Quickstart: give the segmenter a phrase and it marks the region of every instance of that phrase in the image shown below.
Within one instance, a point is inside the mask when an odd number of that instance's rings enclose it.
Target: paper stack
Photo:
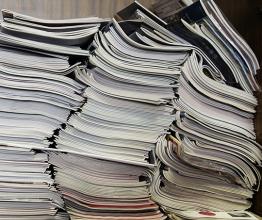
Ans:
[[[254,191],[259,187],[261,177],[257,165],[261,165],[262,154],[261,147],[255,140],[253,120],[257,101],[252,92],[259,89],[255,79],[255,72],[260,67],[251,49],[227,22],[213,1],[199,1],[177,13],[177,21],[168,25],[137,2],[118,13],[122,21],[93,18],[51,21],[34,18],[4,10],[0,41],[0,103],[0,164],[0,185],[3,219],[11,212],[23,219],[68,219],[66,213],[62,211],[64,207],[72,219],[148,219],[153,220],[170,218],[175,219],[206,219],[212,215],[215,219],[255,219],[243,210],[249,209]],[[55,180],[55,185],[63,197],[64,203],[54,188],[52,176]]]
[[[143,167],[127,165],[127,164],[96,159],[89,157],[72,154],[57,153],[53,152],[49,154],[49,160],[55,167],[55,172],[57,187],[62,193],[66,206],[67,210],[70,215],[71,219],[137,219],[146,220],[165,219],[165,216],[159,210],[158,205],[150,200],[148,187],[150,183],[148,176],[150,176],[149,170],[145,170]]]
[[[95,75],[96,68],[87,73],[83,65],[76,64],[69,66],[66,56],[70,56],[68,62],[77,61],[86,61],[81,57],[90,53],[78,47],[67,47],[69,43],[77,42],[77,46],[85,47],[87,46],[77,41],[79,37],[75,32],[69,33],[75,37],[69,41],[60,30],[77,28],[76,24],[81,24],[80,28],[85,37],[90,37],[90,27],[83,27],[82,23],[91,23],[92,18],[72,22],[68,21],[46,21],[17,14],[12,12],[4,11],[3,31],[10,35],[2,34],[6,38],[5,45],[15,38],[14,46],[34,49],[33,45],[38,45],[40,50],[45,51],[40,56],[55,56],[49,59],[55,66],[63,59],[68,66],[63,73],[52,71],[45,77],[45,71],[38,71],[39,78],[45,78],[45,83],[42,87],[30,78],[31,91],[35,87],[42,92],[39,96],[45,101],[48,105],[39,110],[47,109],[48,113],[45,117],[55,118],[59,121],[50,132],[50,135],[45,134],[38,139],[42,145],[37,146],[32,143],[32,148],[49,151],[49,161],[54,167],[55,182],[65,201],[66,209],[70,215],[71,219],[101,219],[105,217],[113,219],[165,219],[164,214],[159,211],[159,206],[149,199],[149,187],[151,174],[147,167],[153,167],[155,162],[153,153],[154,145],[159,134],[166,132],[173,119],[172,114],[173,109],[167,106],[152,105],[151,103],[166,103],[173,98],[173,85],[166,90],[163,85],[159,87],[164,91],[159,94],[152,89],[156,95],[150,95],[148,91],[149,98],[143,102],[129,100],[129,97],[120,99],[111,95],[101,94],[97,89],[88,87],[82,95],[83,90],[88,85],[83,85]],[[77,77],[79,83],[70,78],[63,76],[74,71],[71,77]],[[26,43],[36,38],[41,40],[41,46],[39,41],[31,42],[30,46]],[[159,118],[157,122],[147,125],[152,119]],[[51,44],[55,42],[60,48],[55,49]],[[157,77],[151,77],[153,81],[157,86]],[[54,152],[54,148],[69,153]],[[134,94],[134,97],[142,97],[142,93]],[[100,73],[96,76],[108,81],[107,77],[102,78]],[[28,136],[34,136],[33,131],[29,131]],[[134,109],[138,109],[136,113],[130,114]],[[24,68],[25,59],[20,63]],[[64,28],[64,23],[71,26]],[[43,70],[50,65],[43,65]],[[88,39],[85,39],[85,44],[88,44]],[[50,150],[44,147],[52,146]],[[135,137],[140,133],[141,138]],[[56,31],[52,33],[54,25]],[[59,51],[58,55],[52,54]],[[177,80],[177,74],[173,77]],[[100,160],[95,158],[101,158],[106,160]],[[94,30],[99,31],[97,26]],[[122,104],[124,109],[119,108]],[[126,116],[128,120],[124,123]],[[168,78],[168,74],[163,79]],[[141,116],[137,118],[139,112]]]
[[[1,193],[0,202],[0,219],[70,219],[64,209],[64,202],[54,186],[53,171],[48,161],[48,155],[40,151],[54,146],[52,141],[69,116],[79,109],[85,99],[81,94],[86,86],[73,79],[76,72],[81,71],[82,66],[81,62],[89,52],[80,48],[83,40],[87,42],[98,29],[101,20],[93,19],[81,20],[45,21],[17,14],[3,9],[3,16],[4,20],[1,24],[0,43],[0,98],[1,102],[0,109],[0,168],[0,189]],[[75,46],[67,45],[68,40],[66,35],[72,35],[71,41]]]
[[[0,144],[17,147],[36,148],[44,148],[49,146],[49,142],[45,139],[52,137],[54,131],[59,128],[62,123],[65,123],[71,111],[78,109],[84,99],[80,94],[83,90],[84,86],[74,80],[62,75],[58,75],[57,72],[64,74],[68,72],[68,69],[74,70],[68,63],[68,61],[63,59],[19,50],[2,47],[0,51],[1,56],[0,73],[0,83],[1,81],[0,94],[1,103],[0,110],[0,123],[1,127]]]
[[[145,181],[138,182],[143,172],[150,183],[151,177],[148,167],[152,169],[155,165],[154,149],[159,135],[166,133],[174,118],[172,101],[175,97],[174,90],[178,85],[177,83],[181,72],[180,68],[189,54],[185,51],[178,52],[161,48],[146,47],[141,44],[136,45],[135,41],[123,31],[128,31],[114,20],[112,24],[107,26],[103,31],[96,34],[93,42],[89,49],[91,53],[89,59],[91,69],[83,70],[76,75],[77,79],[88,86],[83,95],[88,99],[78,112],[71,115],[65,128],[59,132],[55,140],[57,148],[63,151],[86,156],[86,163],[93,162],[87,157],[100,159],[96,163],[107,164],[117,171],[125,166],[126,174],[121,174],[125,180],[136,169],[141,170],[135,176],[134,184],[130,184],[129,188],[123,191],[122,187],[126,188],[125,182],[120,183],[124,180],[115,180],[120,189],[113,187],[115,193],[119,190],[124,193],[128,204],[133,196],[137,200],[142,199],[134,195],[139,195],[143,197],[142,203],[148,200],[149,190]],[[114,195],[106,192],[112,187],[109,181],[107,184],[105,174],[111,180],[116,174],[111,172],[101,174],[101,178],[93,182],[86,177],[83,181],[92,186],[94,183],[102,194],[98,194],[99,198],[109,199],[110,203],[114,201]],[[156,205],[152,212],[148,212],[147,205],[142,209],[137,208],[136,212],[140,212],[141,219],[148,217],[148,219],[161,219],[165,218],[157,209]],[[114,210],[109,211],[106,207],[100,211],[105,212],[114,219],[136,219],[135,215],[130,212],[122,212],[122,216]],[[57,178],[65,172],[73,179],[72,172],[68,171],[66,167],[56,164],[59,168],[56,173],[58,184],[62,186],[61,192],[66,195],[68,190],[63,190],[65,177]],[[82,208],[65,200],[69,207],[73,205],[72,218],[76,218],[81,215]],[[93,214],[95,219],[101,218],[99,213],[90,210],[82,213],[83,217],[90,218]],[[85,191],[85,196],[91,197],[94,192]],[[91,171],[98,176],[102,169]],[[121,202],[121,196],[116,194],[117,202]],[[72,184],[73,190],[78,191],[78,187]],[[81,172],[78,176],[84,176],[88,175]],[[103,162],[102,159],[108,161],[114,162]],[[78,161],[76,156],[74,161]],[[85,169],[90,170],[89,166]]]
[[[187,52],[177,52],[165,50],[161,48],[142,47],[137,46],[135,41],[125,33],[120,25],[114,19],[112,24],[105,28],[103,32],[98,32],[95,36],[94,41],[90,47],[91,53],[89,60],[91,68],[76,74],[77,79],[88,86],[84,92],[87,102],[82,106],[80,111],[70,117],[67,125],[65,129],[59,133],[56,140],[57,148],[62,150],[89,155],[89,156],[132,164],[152,167],[155,164],[153,152],[158,136],[167,132],[171,123],[174,119],[172,101],[174,98],[174,89],[178,86],[177,82],[180,74],[180,67],[187,57]]]
[[[255,71],[258,67],[257,61],[248,45],[233,30],[224,19],[213,1],[200,1],[180,12],[181,16],[191,22],[191,26],[184,21],[171,24],[167,27],[180,37],[191,43],[198,48],[193,50],[183,67],[179,85],[173,105],[176,111],[175,123],[171,126],[171,135],[161,137],[157,145],[156,153],[161,162],[152,184],[152,198],[160,204],[169,212],[176,212],[180,210],[203,210],[224,211],[245,210],[251,206],[250,199],[253,193],[259,186],[261,176],[256,165],[261,165],[261,146],[255,142],[255,134],[252,120],[257,102],[252,93],[258,87],[254,77]],[[206,11],[204,3],[208,4],[217,14],[220,21],[215,22],[213,18],[214,14],[209,19],[205,17],[203,23],[199,19],[198,11]],[[213,34],[200,34],[199,30],[205,30],[207,22]],[[161,44],[172,44],[162,40]],[[209,62],[202,53],[209,57]],[[195,36],[197,32],[201,36]],[[198,8],[201,4],[202,10]],[[210,42],[205,44],[205,40]]]
[[[6,10],[2,10],[4,20],[1,24],[0,44],[4,44],[6,46],[23,48],[25,50],[35,49],[39,52],[51,53],[75,56],[83,56],[85,57],[90,53],[84,49],[92,40],[92,36],[109,20],[95,17],[74,19],[56,20],[45,20],[32,17]]]
[[[259,68],[259,64],[252,50],[225,18],[220,10],[213,0],[200,0],[177,13],[178,21],[169,24],[167,28],[188,42],[202,50],[212,61],[225,78],[225,83],[233,87],[238,88],[252,94],[252,91],[258,90],[259,88],[254,76]]]
[[[136,43],[141,45],[145,48],[162,48],[166,50],[181,51],[191,50],[181,69],[178,88],[174,90],[175,96],[172,104],[175,113],[174,122],[170,128],[171,134],[160,136],[156,148],[156,154],[159,161],[151,186],[152,199],[161,205],[164,210],[170,213],[177,213],[182,210],[200,210],[227,211],[244,210],[250,207],[254,189],[258,189],[261,177],[257,165],[261,165],[262,154],[261,147],[255,140],[253,121],[257,101],[252,92],[258,88],[255,78],[256,69],[260,67],[251,49],[227,22],[213,1],[201,1],[195,3],[178,13],[176,22],[166,25],[148,13],[145,13],[139,4],[131,10],[130,7],[119,13],[119,17],[127,19],[123,14],[127,13],[132,19],[135,15],[141,21],[131,22],[121,21],[124,28],[129,22],[128,33]]]
[[[47,154],[43,153],[39,153],[23,148],[9,147],[1,145],[0,150],[0,219],[16,219],[27,220],[31,219],[33,220],[37,219],[41,220],[52,219],[68,219],[68,216],[64,213],[57,211],[63,209],[64,204],[62,199],[54,187],[54,181],[51,177],[51,172],[49,167]]]
[[[158,166],[153,171],[154,175],[151,184],[151,198],[162,206],[164,210],[170,213],[176,213],[180,210],[199,210],[226,211],[244,210],[250,207],[254,189],[259,185],[260,177],[256,164],[261,165],[261,148],[255,141],[255,136],[252,120],[257,102],[252,94],[252,90],[256,89],[257,85],[252,74],[246,77],[239,64],[233,64],[239,68],[237,73],[233,71],[226,74],[213,58],[200,46],[189,43],[181,36],[176,35],[164,28],[164,24],[155,17],[146,12],[139,5],[134,12],[139,20],[113,22],[95,35],[94,41],[90,47],[89,68],[77,74],[78,80],[89,86],[84,93],[88,101],[82,106],[80,111],[70,117],[67,126],[56,138],[57,148],[62,150],[95,158],[135,165],[151,167],[150,162]],[[255,70],[256,66],[250,66],[250,70]],[[158,159],[154,161],[154,151]],[[169,124],[174,121],[169,131]],[[133,11],[129,7],[128,14]],[[228,51],[228,57],[233,56]]]

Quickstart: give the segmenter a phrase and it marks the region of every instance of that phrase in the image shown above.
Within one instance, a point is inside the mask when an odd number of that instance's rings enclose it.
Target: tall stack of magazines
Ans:
[[[3,17],[0,35],[0,165],[0,219],[68,219],[151,220],[174,219],[219,219],[256,220],[255,216],[245,211],[251,207],[251,200],[260,183],[259,167],[262,159],[262,148],[256,141],[253,122],[257,101],[252,92],[259,90],[255,77],[259,64],[252,50],[229,23],[212,0],[200,0],[179,11],[172,23],[167,24],[136,1],[118,13],[115,19],[88,18],[60,20],[45,20],[31,17],[2,9]]]

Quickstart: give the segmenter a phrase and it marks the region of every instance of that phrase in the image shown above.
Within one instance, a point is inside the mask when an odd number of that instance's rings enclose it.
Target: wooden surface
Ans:
[[[7,9],[22,13],[40,18],[51,19],[73,18],[93,16],[98,16],[106,18],[111,17],[118,11],[133,2],[133,0],[0,0],[0,9]],[[155,0],[139,0],[144,5],[148,7],[149,6],[156,1]]]

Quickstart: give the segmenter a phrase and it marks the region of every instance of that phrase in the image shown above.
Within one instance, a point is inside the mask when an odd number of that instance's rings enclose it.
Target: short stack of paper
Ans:
[[[49,154],[49,160],[55,167],[55,171],[57,187],[61,191],[67,207],[67,210],[70,215],[71,219],[136,219],[147,220],[165,219],[164,215],[159,211],[159,207],[154,202],[150,200],[148,187],[150,183],[148,178],[149,172],[142,167],[129,165],[122,163],[113,162],[91,158],[72,154],[56,153],[53,152]]]
[[[93,35],[99,30],[100,26],[107,22],[109,20],[95,17],[74,19],[56,20],[45,20],[32,17],[6,10],[2,10],[4,20],[1,25],[0,43],[6,46],[23,48],[27,50],[32,49],[39,51],[37,52],[44,51],[45,53],[49,52],[57,54],[62,54],[76,56],[82,56],[86,57],[89,53],[88,51],[83,49],[93,40]]]
[[[53,135],[54,130],[58,129],[62,123],[64,123],[72,110],[77,110],[84,98],[79,94],[83,91],[84,86],[71,79],[61,75],[56,74],[57,71],[62,72],[70,67],[67,60],[48,56],[31,53],[15,49],[9,49],[2,47],[0,51],[2,64],[0,67],[0,98],[1,102],[0,111],[0,123],[1,127],[0,136],[0,143],[4,145],[31,148],[41,148],[48,147],[49,143],[45,140]]]
[[[252,92],[259,89],[259,87],[255,79],[254,75],[256,75],[256,70],[259,69],[259,64],[253,52],[246,42],[241,37],[233,27],[229,23],[213,0],[200,0],[177,13],[179,20],[168,25],[167,28],[177,35],[198,48],[204,52],[210,59],[223,76],[226,84],[252,94]]]
[[[24,148],[1,146],[0,149],[0,219],[16,219],[27,220],[31,219],[33,220],[37,219],[41,220],[52,219],[69,219],[64,213],[56,213],[64,207],[63,200],[57,192],[53,185],[54,181],[51,177],[51,172],[49,168],[47,153],[37,153]]]

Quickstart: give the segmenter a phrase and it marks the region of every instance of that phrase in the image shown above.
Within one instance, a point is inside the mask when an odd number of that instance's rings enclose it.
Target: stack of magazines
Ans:
[[[0,98],[1,102],[0,109],[0,168],[0,219],[69,219],[68,215],[64,210],[64,201],[54,186],[53,170],[48,161],[48,155],[43,150],[52,147],[54,136],[67,120],[71,113],[77,111],[86,99],[81,95],[86,86],[74,80],[75,72],[80,72],[89,51],[81,49],[83,42],[87,43],[98,30],[102,20],[94,18],[80,20],[76,19],[60,21],[45,21],[3,10],[3,16],[4,20],[1,24],[0,43]]]
[[[1,23],[0,43],[12,47],[19,47],[27,50],[31,49],[47,53],[49,52],[62,55],[81,56],[87,57],[88,51],[83,48],[87,47],[92,40],[94,34],[109,20],[95,17],[74,19],[58,20],[45,20],[32,17],[6,10],[2,10],[3,21]]]
[[[56,190],[54,186],[54,181],[51,177],[52,174],[48,162],[47,154],[31,151],[28,149],[2,145],[0,148],[0,213],[0,219],[10,219],[33,220],[37,219],[41,220],[52,219],[69,219],[65,212],[58,211],[64,209],[64,203],[61,197]]]
[[[150,180],[148,177],[150,171],[143,168],[143,167],[114,162],[107,160],[97,159],[90,157],[67,153],[50,152],[49,157],[49,162],[55,166],[55,176],[57,187],[62,194],[65,202],[67,211],[72,219],[116,219],[159,220],[167,218],[160,211],[158,205],[150,199],[149,189]]]
[[[257,166],[261,166],[262,153],[261,147],[255,140],[255,135],[253,121],[257,101],[252,92],[260,89],[255,79],[256,71],[259,67],[258,62],[251,49],[226,20],[214,1],[199,1],[177,13],[175,22],[166,25],[136,2],[119,13],[118,17],[124,19],[118,23],[125,34],[131,38],[132,46],[147,48],[183,52],[187,51],[188,56],[180,69],[179,84],[174,90],[175,97],[170,105],[174,108],[174,120],[167,134],[160,135],[155,149],[157,166],[154,171],[151,187],[151,198],[159,204],[166,213],[179,213],[185,210],[199,210],[228,211],[245,210],[250,208],[252,195],[260,186],[260,173]],[[124,21],[129,18],[140,20]],[[237,213],[232,217],[238,217]]]
[[[180,213],[185,210],[200,210],[227,211],[244,210],[250,208],[252,195],[259,187],[261,177],[257,165],[261,166],[262,153],[261,147],[255,140],[255,135],[253,121],[257,101],[252,92],[259,88],[255,78],[256,70],[260,67],[252,51],[246,43],[226,21],[221,12],[213,1],[198,1],[177,14],[177,20],[166,26],[156,20],[154,16],[144,13],[138,6],[132,13],[144,23],[133,28],[134,32],[130,34],[137,43],[156,48],[180,48],[192,48],[186,60],[182,65],[178,88],[174,92],[176,97],[171,101],[175,114],[174,121],[170,128],[170,134],[160,136],[155,150],[158,161],[158,166],[155,170],[151,188],[152,199],[161,205],[164,210],[169,213]],[[126,12],[131,13],[130,7]]]
[[[99,32],[90,48],[92,52],[89,59],[91,69],[87,69],[76,75],[77,79],[88,86],[83,94],[87,99],[86,103],[82,106],[80,111],[70,117],[66,128],[60,132],[56,142],[58,149],[89,154],[100,158],[147,166],[155,163],[153,152],[157,138],[161,134],[166,133],[170,125],[174,119],[173,108],[170,104],[175,97],[174,90],[178,85],[178,79],[181,73],[180,68],[182,64],[188,56],[187,52],[177,52],[165,50],[161,48],[145,48],[142,44],[140,48],[132,45],[133,40],[129,36],[125,34],[121,26],[115,21],[103,32]]]
[[[55,165],[57,185],[66,199],[65,201],[72,218],[83,217],[90,219],[100,219],[103,215],[116,219],[164,219],[165,217],[159,210],[155,203],[149,200],[150,192],[149,188],[152,178],[152,170],[157,164],[155,156],[155,145],[159,136],[167,133],[175,117],[172,101],[175,97],[174,92],[177,88],[182,65],[188,56],[188,51],[177,51],[169,49],[147,47],[141,44],[136,45],[135,41],[126,34],[127,29],[113,19],[113,23],[108,25],[96,34],[93,42],[90,46],[89,67],[76,74],[76,78],[87,86],[83,94],[87,100],[80,110],[70,116],[65,126],[56,137],[55,141],[57,149],[65,152],[75,154],[75,156],[64,156],[51,156],[51,163]],[[90,199],[80,200],[79,193]],[[66,179],[70,179],[73,183],[66,183]],[[81,191],[79,184],[86,187]],[[103,205],[100,200],[109,201]],[[127,22],[122,25],[136,24]],[[85,160],[80,156],[86,156]]]
[[[0,95],[1,103],[0,110],[1,122],[0,143],[4,145],[11,145],[17,147],[36,148],[44,148],[50,145],[45,139],[52,136],[54,131],[63,123],[65,123],[68,116],[72,110],[77,110],[84,98],[80,94],[85,86],[63,75],[74,71],[75,67],[71,67],[66,59],[30,52],[20,50],[16,48],[1,47],[0,82]]]
[[[257,100],[252,93],[260,88],[254,78],[259,65],[251,49],[226,20],[214,2],[210,0],[195,2],[177,13],[173,22],[168,24],[136,2],[119,12],[116,19],[87,18],[64,20],[43,20],[3,10],[0,37],[0,127],[0,170],[1,212],[5,218],[10,212],[15,219],[131,219],[149,220],[174,219],[257,219],[251,214],[244,211],[250,207],[254,191],[258,189],[261,177],[258,168],[262,162],[262,147],[256,142],[253,121]]]

